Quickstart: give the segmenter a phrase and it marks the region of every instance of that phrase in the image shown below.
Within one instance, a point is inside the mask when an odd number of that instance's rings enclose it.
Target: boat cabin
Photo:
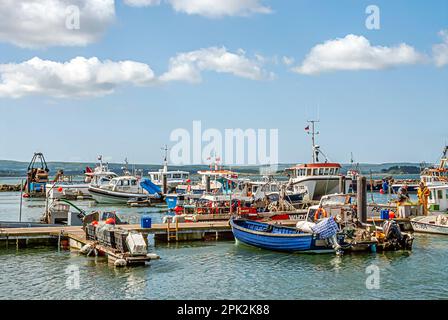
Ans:
[[[138,179],[136,177],[132,176],[120,176],[122,177],[117,177],[110,180],[109,184],[103,187],[105,187],[113,191],[133,192],[137,192],[141,190]]]
[[[160,171],[150,172],[148,172],[149,177],[152,182],[158,185],[162,185],[163,181],[162,183],[163,174],[166,175],[167,180],[168,184],[181,184],[186,182],[189,178],[189,172],[185,171],[169,171],[165,172],[161,170]]]
[[[340,176],[341,165],[337,163],[314,163],[310,164],[303,164],[292,167],[285,170],[294,178],[299,178],[319,176]]]
[[[428,202],[430,206],[434,206],[434,210],[437,211],[448,211],[448,185],[441,185],[437,186],[429,186],[428,189],[430,190],[430,194]]]
[[[448,183],[448,169],[444,168],[429,168],[431,169],[426,169],[422,172],[421,177],[421,181],[425,182],[426,185],[443,184]]]

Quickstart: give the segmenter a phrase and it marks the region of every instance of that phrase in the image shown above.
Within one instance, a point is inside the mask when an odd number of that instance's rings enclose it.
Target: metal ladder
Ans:
[[[167,225],[167,240],[169,243],[172,239],[176,239],[174,240],[178,241],[178,230],[179,230],[178,226],[179,222],[176,219],[175,228],[171,228],[171,220],[168,220]]]

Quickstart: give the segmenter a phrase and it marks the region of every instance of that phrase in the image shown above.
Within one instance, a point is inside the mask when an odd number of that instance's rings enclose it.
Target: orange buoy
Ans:
[[[107,219],[106,219],[105,223],[108,224],[115,224],[115,219],[113,218],[109,218]]]

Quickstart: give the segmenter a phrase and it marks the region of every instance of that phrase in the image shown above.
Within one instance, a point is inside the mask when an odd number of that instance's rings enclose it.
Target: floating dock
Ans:
[[[233,235],[228,221],[214,221],[210,222],[202,222],[159,224],[154,224],[149,228],[143,228],[139,225],[119,225],[120,228],[129,231],[141,232],[146,239],[148,234],[154,234],[156,240],[169,242],[174,241],[209,240],[222,240],[233,239]],[[79,248],[79,244],[73,245],[77,242],[83,244],[89,243],[81,226],[40,226],[38,227],[4,228],[0,228],[0,247],[4,248],[10,246],[25,247],[29,245],[60,244],[64,245],[63,241],[70,241],[70,246],[74,248]],[[290,226],[294,226],[297,221],[293,220],[280,220],[271,222],[278,224]]]

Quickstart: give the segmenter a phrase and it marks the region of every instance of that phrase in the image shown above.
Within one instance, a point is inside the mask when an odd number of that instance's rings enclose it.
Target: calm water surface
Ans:
[[[413,251],[381,254],[361,254],[338,257],[331,255],[307,255],[275,253],[236,244],[232,241],[218,242],[194,242],[174,244],[159,244],[153,249],[163,258],[145,267],[116,269],[103,258],[88,258],[69,251],[58,252],[55,248],[11,249],[0,248],[0,299],[292,299],[448,299],[448,274],[445,269],[448,262],[448,238],[442,236],[416,235]],[[164,215],[155,208],[114,208],[93,206],[87,201],[76,203],[89,210],[117,210],[125,219],[136,220],[143,214],[150,214],[156,222]],[[16,193],[0,193],[0,220],[18,220],[20,196]],[[23,221],[37,221],[45,205],[42,200],[26,200],[23,204]],[[367,278],[366,267],[376,264],[380,271],[380,290],[367,290],[365,283]],[[66,289],[67,276],[66,271],[70,267],[79,269],[80,289]]]

